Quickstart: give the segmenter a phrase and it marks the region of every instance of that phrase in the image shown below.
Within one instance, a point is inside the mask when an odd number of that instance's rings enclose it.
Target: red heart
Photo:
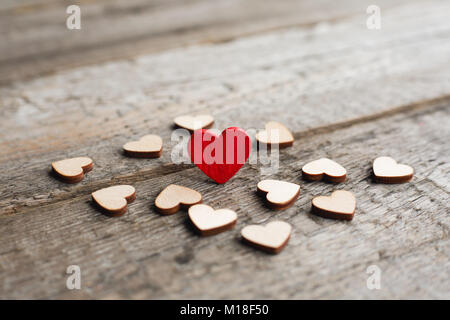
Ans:
[[[236,127],[230,127],[223,131],[220,136],[211,131],[206,129],[196,130],[192,135],[189,142],[188,148],[191,159],[198,168],[203,171],[206,175],[220,184],[224,183],[236,174],[244,164],[248,158],[251,151],[251,139],[243,129]]]

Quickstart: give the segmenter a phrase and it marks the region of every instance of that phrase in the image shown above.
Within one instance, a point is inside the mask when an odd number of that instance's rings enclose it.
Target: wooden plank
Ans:
[[[356,18],[328,28],[284,30],[225,44],[195,47],[141,57],[132,61],[124,61],[80,69],[0,89],[2,125],[4,130],[0,133],[0,162],[4,169],[1,175],[0,214],[19,212],[26,208],[68,199],[81,194],[86,195],[100,186],[118,181],[136,181],[176,172],[185,167],[172,164],[170,160],[172,124],[173,116],[186,113],[209,112],[215,116],[217,129],[236,124],[246,129],[262,129],[264,122],[272,119],[281,121],[299,135],[309,134],[338,123],[351,124],[362,119],[419,106],[421,101],[435,100],[450,94],[448,82],[450,43],[442,40],[448,38],[449,30],[446,13],[450,6],[448,2],[434,7],[423,7],[412,4],[383,14],[383,29],[379,33],[362,28],[360,19]],[[60,183],[48,175],[50,163],[56,159],[87,154],[95,160],[96,167],[81,184],[71,187]],[[164,138],[166,151],[161,159],[149,161],[124,158],[119,151],[123,143],[148,133],[158,133]],[[419,24],[415,17],[419,12],[422,18]],[[30,184],[29,177],[37,177]]]
[[[82,15],[82,30],[73,31],[66,28],[66,9],[68,3],[61,1],[47,1],[37,0],[3,4],[0,9],[0,85],[4,85],[16,80],[50,73],[71,67],[95,63],[188,45],[209,42],[229,41],[240,36],[290,26],[308,26],[325,21],[335,21],[355,14],[363,21],[366,15],[365,10],[370,3],[357,0],[343,0],[338,6],[329,0],[275,0],[265,1],[263,6],[259,0],[240,1],[236,0],[191,0],[187,1],[175,0],[132,0],[124,1],[116,0],[74,1],[69,4],[80,4]],[[412,2],[404,0],[379,0],[377,4],[386,10],[395,6]]]
[[[437,131],[436,124],[450,122],[449,100],[415,111],[411,111],[296,141],[293,147],[282,151],[279,171],[269,176],[299,183],[302,189],[300,197],[292,207],[284,211],[275,212],[267,208],[256,194],[256,184],[261,178],[259,165],[247,165],[226,185],[215,185],[196,168],[190,168],[171,174],[157,176],[134,183],[138,197],[124,217],[109,218],[99,213],[92,205],[88,194],[78,194],[71,199],[30,209],[27,213],[1,217],[0,232],[2,239],[0,246],[0,298],[259,298],[430,298],[449,299],[449,257],[450,252],[447,184],[450,126],[441,125]],[[185,212],[170,216],[159,216],[152,208],[153,201],[160,190],[171,182],[193,187],[203,194],[205,202],[215,207],[228,207],[239,213],[236,229],[210,238],[202,238],[194,234],[187,221]],[[281,254],[272,257],[239,243],[239,230],[249,223],[263,223],[274,219],[281,219],[292,224],[294,229],[290,242]],[[337,188],[353,191],[357,199],[357,211],[353,221],[346,222],[323,219],[309,214],[312,196],[330,193]],[[320,182],[306,183],[299,178],[302,164],[322,156],[332,157],[348,169],[348,181],[338,186]],[[414,167],[415,176],[412,182],[400,185],[374,184],[370,178],[371,162],[379,155],[389,155]],[[69,292],[65,286],[67,265],[80,265],[82,274],[82,290]],[[366,288],[366,267],[376,265],[382,270],[381,289],[372,291]]]

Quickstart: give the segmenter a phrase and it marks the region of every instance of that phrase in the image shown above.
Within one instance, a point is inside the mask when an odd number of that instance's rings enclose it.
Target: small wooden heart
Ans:
[[[270,253],[279,253],[285,246],[289,240],[292,228],[288,223],[281,221],[274,221],[267,224],[266,226],[252,225],[244,227],[241,232],[242,237],[245,242],[257,248]]]
[[[323,178],[328,181],[336,183],[344,182],[346,178],[346,169],[339,164],[334,161],[327,158],[323,158],[307,163],[302,169],[303,176],[306,180],[315,181],[320,180]]]
[[[186,209],[195,204],[201,203],[202,197],[200,193],[192,189],[185,187],[172,184],[166,187],[157,197],[155,201],[155,206],[158,212],[166,215],[175,213],[179,211],[180,207]]]
[[[315,214],[325,218],[329,218],[343,220],[352,220],[353,218],[356,206],[356,199],[352,193],[344,190],[337,190],[332,193],[331,196],[320,196],[313,198],[312,203],[312,212]]]
[[[75,183],[79,182],[84,179],[84,174],[92,170],[93,166],[93,160],[87,157],[78,157],[57,161],[52,163],[52,167],[53,171],[59,178],[65,182],[70,183]]]
[[[124,214],[127,210],[127,204],[132,202],[135,200],[136,196],[135,188],[129,185],[117,185],[98,190],[92,193],[92,197],[94,201],[103,212],[111,216],[120,216]]]
[[[179,127],[186,129],[190,131],[194,131],[200,129],[204,129],[211,128],[214,122],[214,118],[212,116],[208,115],[201,115],[193,116],[189,115],[185,115],[183,116],[179,116],[174,119],[174,123]]]
[[[125,155],[132,157],[145,158],[158,158],[161,156],[163,143],[161,137],[154,135],[146,135],[139,140],[126,143],[123,148]]]
[[[402,164],[398,164],[397,161],[390,157],[379,157],[374,160],[373,166],[373,170],[375,181],[388,184],[402,183],[410,181],[412,179],[414,172],[413,168],[407,165]]]
[[[237,219],[237,215],[234,211],[227,209],[223,209],[215,210],[211,207],[207,205],[203,204],[197,204],[189,208],[188,213],[190,219],[193,224],[201,234],[201,235],[206,236],[214,235],[227,230],[233,228],[236,223]]]
[[[269,147],[273,145],[277,145],[281,148],[292,146],[294,141],[294,138],[291,132],[282,124],[278,122],[272,121],[265,124],[265,130],[261,131],[256,134],[256,138],[259,143],[265,144]]]
[[[257,188],[258,193],[265,196],[268,204],[270,207],[276,210],[279,210],[287,208],[293,204],[297,198],[300,193],[300,186],[296,184],[288,182],[277,180],[272,180],[263,180],[258,183]]]

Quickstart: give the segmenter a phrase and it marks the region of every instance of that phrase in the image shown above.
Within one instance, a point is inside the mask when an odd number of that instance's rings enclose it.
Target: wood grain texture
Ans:
[[[217,120],[214,128],[222,129],[234,125],[247,129],[261,129],[268,120],[279,120],[300,137],[311,132],[325,131],[337,124],[351,124],[387,114],[422,106],[421,101],[435,100],[450,95],[450,86],[448,81],[450,42],[442,41],[450,32],[446,11],[450,6],[448,2],[436,8],[413,5],[384,13],[383,32],[375,33],[362,26],[359,18],[321,30],[293,29],[240,40],[225,44],[188,48],[142,57],[132,61],[124,61],[80,69],[0,89],[2,125],[4,130],[0,133],[0,162],[4,169],[0,179],[3,187],[0,197],[0,214],[16,212],[22,208],[68,199],[79,193],[89,193],[101,187],[119,182],[125,184],[177,171],[184,166],[174,165],[170,161],[172,124],[174,116],[189,113],[211,113]],[[80,185],[72,188],[57,183],[48,173],[48,165],[57,159],[79,156],[89,155],[94,160],[96,167]],[[121,147],[125,142],[137,139],[146,134],[159,134],[167,148],[160,159],[153,161],[123,158]],[[40,177],[31,184],[27,182],[30,176]],[[419,24],[415,16],[420,12],[422,18]]]
[[[0,294],[5,298],[257,298],[449,298],[449,229],[447,180],[448,164],[442,161],[450,155],[448,142],[449,126],[436,130],[436,122],[450,119],[449,102],[426,110],[400,115],[298,141],[292,148],[282,150],[280,172],[269,177],[297,182],[302,185],[302,194],[292,208],[277,213],[267,208],[254,190],[260,177],[258,166],[246,164],[237,176],[224,185],[217,185],[206,179],[196,167],[134,183],[139,201],[129,205],[128,214],[118,219],[105,217],[93,207],[87,194],[56,203],[31,209],[25,213],[1,217],[0,231],[2,235],[0,269]],[[203,193],[204,202],[214,207],[226,207],[238,212],[236,229],[207,239],[199,237],[189,226],[186,213],[162,217],[151,208],[158,192],[169,183],[188,185]],[[312,196],[330,193],[336,186],[324,183],[303,183],[300,170],[303,164],[319,154],[337,160],[348,169],[349,177],[339,188],[353,191],[357,199],[357,210],[352,222],[328,220],[309,214]],[[274,219],[288,221],[294,227],[289,244],[281,254],[275,257],[268,256],[244,245],[239,241],[239,231],[244,225],[267,222]],[[371,161],[380,154],[389,154],[417,169],[413,182],[397,186],[376,184],[370,179]],[[83,274],[82,290],[75,292],[65,289],[65,268],[71,264],[80,265]],[[382,269],[382,290],[371,291],[366,288],[366,268],[374,263]]]
[[[240,36],[291,26],[310,26],[319,22],[340,20],[352,15],[357,15],[365,20],[365,11],[371,1],[342,0],[339,6],[328,0],[266,0],[262,6],[260,0],[176,0],[82,0],[74,1],[30,0],[26,1],[2,2],[0,8],[0,84],[9,84],[11,81],[45,74],[76,66],[90,64],[183,46],[201,43],[229,41]],[[81,9],[81,30],[74,31],[66,29],[66,9],[69,4],[78,4]],[[386,9],[410,2],[406,0],[380,0],[376,3]]]
[[[416,1],[382,9],[382,31],[369,31],[365,26],[366,15],[353,15],[352,7],[345,7],[346,18],[312,26],[273,31],[224,43],[206,44],[76,69],[29,81],[19,82],[0,88],[0,114],[3,129],[0,135],[0,298],[275,298],[426,298],[449,299],[450,285],[449,195],[450,123],[450,30],[448,1]],[[280,121],[292,131],[296,140],[293,147],[281,150],[278,173],[262,174],[260,164],[246,164],[233,179],[223,185],[214,184],[192,164],[177,165],[170,161],[172,118],[186,113],[210,113],[216,119],[214,127],[221,130],[234,124],[246,129],[261,129],[268,120]],[[237,212],[238,220],[235,229],[209,238],[199,237],[190,225],[185,211],[168,217],[157,214],[153,206],[156,196],[170,183],[186,186],[202,192],[204,203],[216,208],[229,208]],[[277,256],[268,256],[241,243],[239,234],[244,225],[264,223],[278,219],[291,223],[293,230],[289,245]],[[328,220],[309,214],[313,196],[329,194],[337,188],[352,191],[357,199],[356,214],[351,222]],[[137,200],[128,205],[128,213],[120,218],[105,217],[92,204],[90,192],[116,184],[131,184],[136,188]],[[300,184],[302,193],[292,207],[278,213],[269,209],[255,191],[257,182],[263,179],[278,179]],[[410,183],[399,185],[375,184],[371,178],[371,166],[375,158],[384,154],[415,168],[415,176]],[[321,182],[305,182],[301,177],[301,166],[320,157],[332,158],[347,169],[347,180],[338,186]],[[65,185],[50,175],[50,163],[57,160],[86,154],[94,160],[94,169],[77,185]],[[122,156],[122,145],[146,134],[158,134],[164,139],[164,152],[160,159],[133,159]],[[58,1],[25,0],[15,3],[5,2],[0,5],[0,16],[45,7],[48,14],[59,8]],[[80,265],[82,273],[82,291],[66,290],[66,267],[73,264]],[[366,267],[375,264],[382,269],[381,290],[368,291]],[[179,6],[177,1],[151,2],[166,10],[185,10],[190,4],[202,8],[207,2],[192,0]],[[107,2],[95,0],[91,4],[100,8]],[[8,63],[0,61],[0,74]],[[223,30],[234,29],[225,23]],[[29,67],[31,59],[23,57]],[[241,4],[232,0],[231,7]],[[30,31],[30,40],[37,35]]]

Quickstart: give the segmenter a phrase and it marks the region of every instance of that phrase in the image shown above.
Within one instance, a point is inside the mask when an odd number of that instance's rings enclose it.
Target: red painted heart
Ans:
[[[220,136],[209,130],[205,129],[195,131],[192,135],[189,142],[188,149],[191,159],[197,167],[205,173],[209,177],[220,184],[224,183],[236,174],[244,164],[250,155],[251,149],[251,139],[243,129],[236,127],[230,127],[223,131]]]

